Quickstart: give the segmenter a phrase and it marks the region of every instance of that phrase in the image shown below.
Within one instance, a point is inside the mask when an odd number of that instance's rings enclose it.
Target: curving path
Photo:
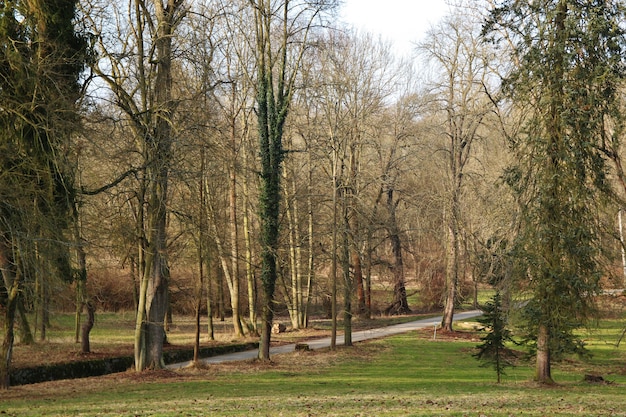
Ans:
[[[356,342],[399,334],[428,327],[433,327],[441,323],[441,316],[440,316],[388,326],[386,327],[353,332],[351,341]],[[254,359],[258,357],[258,349],[228,354],[201,359],[201,362],[208,364]],[[316,339],[300,342],[298,344],[307,344],[310,349],[318,349],[330,347],[331,337]],[[270,356],[295,351],[295,343],[270,348]],[[462,320],[483,315],[479,309],[455,314],[454,320]],[[190,365],[191,361],[167,365],[166,369],[178,369],[186,367]],[[337,335],[336,344],[341,346],[344,342],[344,335]]]

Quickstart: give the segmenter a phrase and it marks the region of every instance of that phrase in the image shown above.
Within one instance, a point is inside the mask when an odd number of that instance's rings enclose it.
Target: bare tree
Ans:
[[[446,189],[448,201],[445,207],[445,214],[447,234],[446,291],[444,312],[442,322],[442,328],[451,332],[455,305],[458,301],[458,288],[461,275],[461,268],[463,209],[462,197],[468,165],[471,160],[474,141],[480,137],[480,131],[484,118],[492,109],[493,105],[485,91],[490,75],[489,65],[491,56],[489,49],[480,39],[481,19],[465,13],[466,9],[457,9],[454,13],[446,18],[428,34],[427,38],[419,47],[438,76],[433,80],[432,89],[436,101],[434,105],[441,117],[441,131],[444,138],[442,150],[446,156]]]
[[[174,35],[186,11],[183,0],[150,1],[144,0],[130,0],[123,9],[117,4],[102,5],[102,13],[96,14],[94,7],[89,13],[94,32],[101,34],[97,39],[97,45],[101,58],[93,67],[94,71],[110,90],[115,102],[127,119],[141,155],[136,209],[138,225],[140,280],[138,309],[135,339],[135,366],[137,371],[163,367],[162,349],[165,338],[164,322],[168,299],[169,266],[167,260],[167,221],[168,187],[173,139],[173,125],[176,103],[172,95],[172,70],[174,55]],[[106,32],[114,26],[117,33]]]

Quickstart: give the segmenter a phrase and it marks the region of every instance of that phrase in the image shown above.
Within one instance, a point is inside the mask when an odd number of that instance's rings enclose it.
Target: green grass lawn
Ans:
[[[599,332],[588,334],[589,347],[597,355],[585,362],[572,359],[554,366],[553,374],[559,384],[553,388],[532,384],[532,363],[523,363],[508,371],[502,384],[496,384],[494,371],[479,365],[471,356],[477,341],[446,339],[433,340],[425,333],[413,333],[360,344],[352,348],[341,348],[334,352],[296,352],[276,357],[273,364],[251,363],[213,366],[200,370],[184,370],[180,374],[166,373],[140,379],[133,373],[76,381],[67,385],[51,383],[13,388],[7,393],[0,393],[0,415],[165,416],[510,416],[626,416],[624,401],[626,394],[626,344],[616,348],[607,341],[617,339],[619,326],[604,325]],[[612,384],[590,384],[581,381],[587,372],[601,373]]]

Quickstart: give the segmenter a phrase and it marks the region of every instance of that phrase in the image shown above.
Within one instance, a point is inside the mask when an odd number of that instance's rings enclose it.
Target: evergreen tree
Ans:
[[[483,315],[476,320],[488,329],[487,334],[480,339],[483,343],[477,346],[478,352],[472,356],[481,361],[487,366],[492,365],[497,375],[497,382],[500,383],[506,367],[514,366],[510,351],[506,346],[506,342],[513,342],[510,332],[507,327],[506,315],[502,305],[501,297],[498,290],[493,297],[491,302],[487,302],[483,308]]]
[[[70,136],[77,126],[77,101],[80,96],[80,74],[87,56],[86,41],[75,32],[74,21],[77,1],[73,0],[0,2],[0,268],[8,297],[4,323],[5,329],[0,362],[0,387],[8,388],[15,314],[25,276],[37,266],[37,259],[44,259],[49,271],[66,279],[70,277],[68,245],[58,243],[67,240],[64,236],[74,197],[72,168],[67,159]]]
[[[526,308],[527,325],[534,337],[537,349],[536,380],[545,383],[553,383],[550,369],[551,355],[577,345],[572,331],[593,316],[594,310],[594,295],[599,291],[601,248],[599,240],[602,232],[597,216],[611,191],[606,176],[607,169],[602,151],[607,135],[606,119],[616,114],[619,106],[618,88],[624,77],[624,35],[623,31],[624,11],[623,1],[587,0],[583,1],[545,0],[526,2],[503,0],[493,10],[485,28],[486,35],[505,36],[514,47],[512,61],[518,63],[503,84],[504,92],[512,102],[529,109],[526,126],[518,136],[510,138],[517,162],[506,173],[507,180],[517,194],[521,205],[520,231],[513,251],[517,279],[530,293],[531,299]]]

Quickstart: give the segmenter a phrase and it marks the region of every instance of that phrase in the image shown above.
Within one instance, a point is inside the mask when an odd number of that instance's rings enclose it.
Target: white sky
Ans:
[[[341,19],[358,29],[367,31],[377,35],[381,35],[383,39],[392,41],[398,54],[405,55],[412,52],[412,42],[419,41],[427,30],[449,11],[449,6],[446,5],[446,0],[345,0],[340,13]]]

